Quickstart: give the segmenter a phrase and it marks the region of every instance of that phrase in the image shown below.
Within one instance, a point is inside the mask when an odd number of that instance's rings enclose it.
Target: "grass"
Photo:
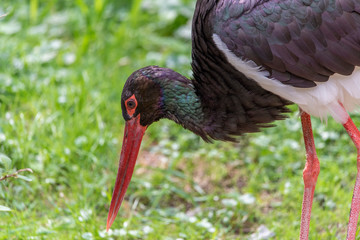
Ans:
[[[0,205],[7,208],[0,208],[0,239],[247,239],[263,224],[276,239],[294,239],[298,237],[303,186],[302,174],[305,158],[300,122],[295,105],[291,107],[294,111],[287,120],[278,122],[276,127],[242,137],[239,143],[205,143],[198,137],[167,120],[163,120],[149,127],[144,140],[134,175],[118,217],[110,231],[105,233],[106,218],[116,174],[124,122],[121,115],[120,98],[122,87],[128,76],[139,67],[154,64],[173,68],[191,77],[190,67],[191,41],[189,37],[189,23],[194,7],[194,1],[152,1],[148,0],[118,1],[113,0],[39,1],[3,0],[0,5],[0,14],[8,13],[0,22],[0,153],[0,176],[13,173],[18,169],[31,168],[33,173],[22,172],[20,178],[10,178],[0,182]],[[313,118],[315,137],[321,168],[315,195],[310,232],[310,239],[344,239],[346,227],[356,172],[356,150],[346,133],[338,123],[331,119],[326,123]],[[360,115],[353,114],[354,122],[360,124]]]

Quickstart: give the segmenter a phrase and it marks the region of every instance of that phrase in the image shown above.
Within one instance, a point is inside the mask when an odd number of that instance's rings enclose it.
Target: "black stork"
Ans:
[[[301,219],[300,239],[308,239],[310,217],[314,191],[320,168],[316,153],[312,131],[310,115],[324,119],[329,115],[344,126],[357,148],[357,175],[351,207],[347,235],[347,239],[355,239],[357,223],[360,207],[360,134],[347,112],[353,110],[360,102],[360,0],[197,0],[192,27],[192,60],[193,78],[189,79],[170,69],[153,66],[145,67],[136,71],[127,79],[121,97],[122,113],[126,123],[118,172],[107,222],[107,230],[111,226],[116,216],[131,178],[143,135],[147,127],[154,122],[164,117],[172,120],[200,136],[206,141],[216,140],[233,141],[241,134],[259,131],[275,120],[284,119],[284,113],[288,112],[287,105],[294,103],[300,107],[301,117],[306,153],[306,164],[303,172],[304,190]]]

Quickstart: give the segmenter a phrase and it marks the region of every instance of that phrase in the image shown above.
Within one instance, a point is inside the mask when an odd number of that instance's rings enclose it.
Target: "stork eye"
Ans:
[[[136,102],[132,99],[130,99],[127,103],[127,107],[130,109],[134,109],[136,106]]]
[[[136,95],[133,95],[125,101],[126,110],[127,114],[131,117],[134,115],[138,104],[136,99],[135,96]]]

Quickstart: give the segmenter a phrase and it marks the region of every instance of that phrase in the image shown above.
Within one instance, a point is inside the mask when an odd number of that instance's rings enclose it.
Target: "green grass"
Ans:
[[[71,1],[5,0],[0,3],[0,13],[9,13],[0,22],[0,152],[10,159],[0,156],[0,176],[13,173],[18,169],[31,168],[35,173],[20,173],[27,178],[11,178],[0,182],[0,205],[8,207],[13,211],[0,211],[0,239],[246,239],[263,224],[276,235],[273,239],[294,239],[298,237],[303,185],[302,174],[305,158],[300,122],[295,105],[291,107],[294,112],[287,120],[278,122],[276,127],[242,137],[239,143],[220,143],[206,144],[198,137],[167,120],[163,120],[149,127],[145,137],[133,178],[118,216],[109,233],[105,232],[106,219],[116,174],[124,123],[121,115],[120,96],[125,79],[137,68],[152,64],[174,68],[191,77],[190,67],[191,41],[189,37],[189,24],[195,1],[149,1],[81,0]],[[344,239],[356,171],[356,149],[340,124],[331,119],[326,123],[314,118],[315,139],[321,164],[321,170],[316,188],[310,230],[310,239]],[[360,125],[360,115],[354,114],[354,122]]]

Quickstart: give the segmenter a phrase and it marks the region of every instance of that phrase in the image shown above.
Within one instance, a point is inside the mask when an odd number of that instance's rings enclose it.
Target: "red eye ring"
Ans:
[[[132,117],[134,114],[138,104],[134,94],[129,98],[125,101],[125,103],[126,109],[129,116]]]

